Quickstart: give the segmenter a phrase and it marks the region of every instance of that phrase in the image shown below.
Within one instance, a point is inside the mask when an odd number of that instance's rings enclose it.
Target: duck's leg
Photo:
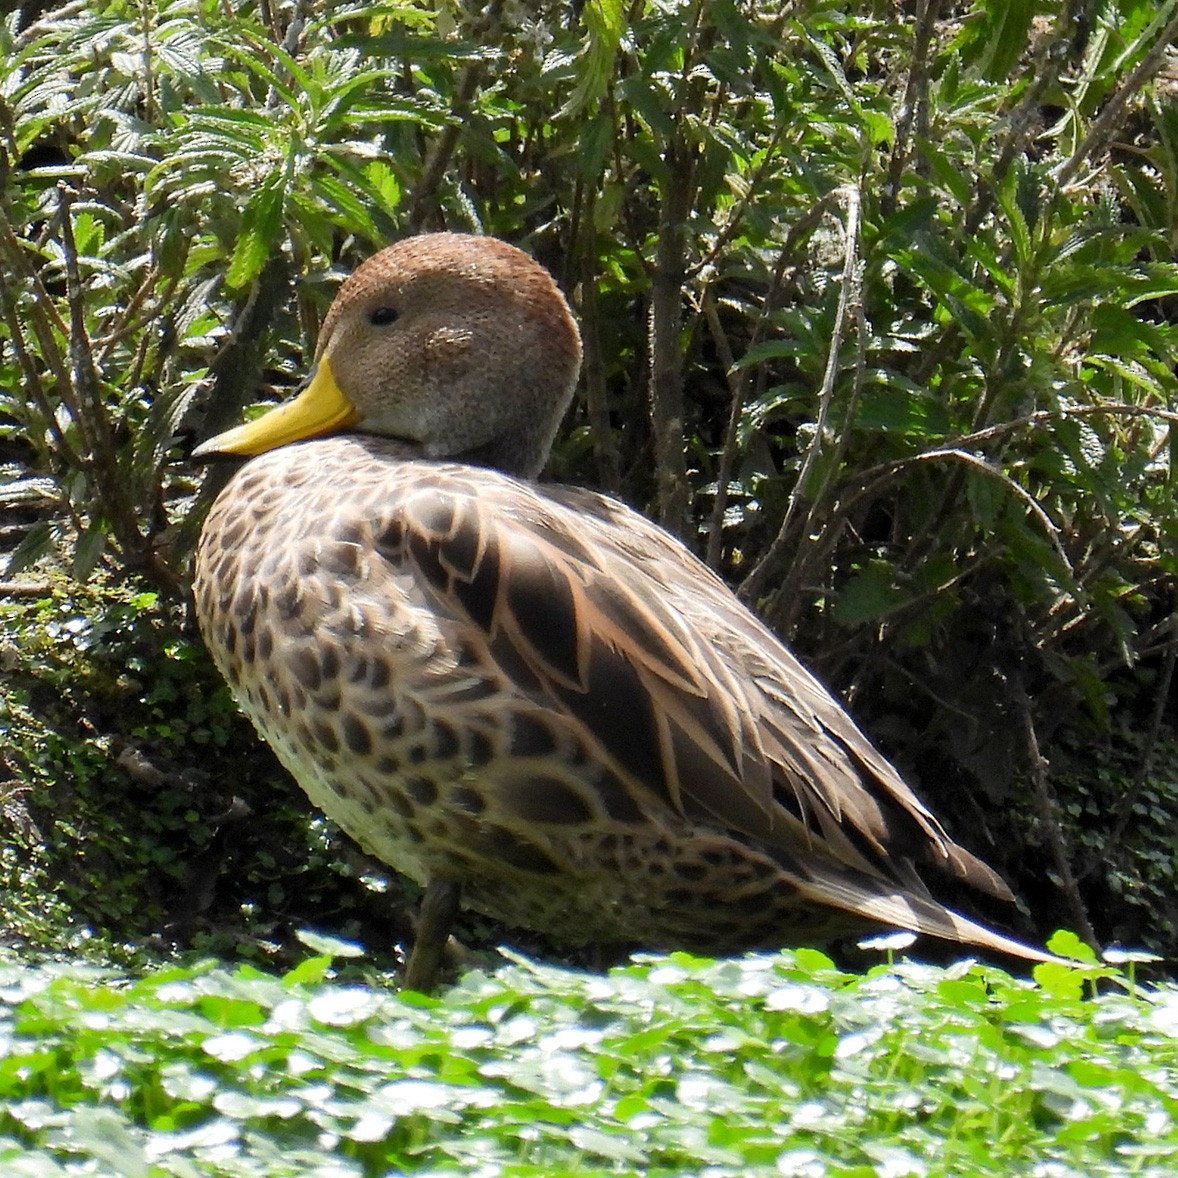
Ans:
[[[445,879],[431,879],[426,886],[420,909],[414,943],[406,965],[404,980],[405,988],[425,992],[431,991],[435,985],[443,954],[453,923],[458,911],[462,885],[454,881]]]

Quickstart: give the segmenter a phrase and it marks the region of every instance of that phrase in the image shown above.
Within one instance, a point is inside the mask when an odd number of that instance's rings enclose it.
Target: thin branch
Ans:
[[[1045,838],[1055,875],[1067,907],[1070,922],[1081,939],[1099,952],[1100,947],[1070,865],[1070,855],[1065,836],[1058,818],[1057,805],[1048,780],[1048,763],[1041,753],[1035,729],[1030,700],[1020,677],[1016,675],[1009,682],[1022,726],[1026,753],[1031,774],[1032,798]]]
[[[143,95],[144,121],[152,126],[156,123],[158,116],[156,94],[154,51],[152,37],[154,19],[158,19],[156,13],[152,11],[147,0],[140,0],[139,8],[140,28],[142,39],[142,56],[144,76]]]
[[[918,0],[913,46],[904,96],[896,126],[896,136],[890,159],[884,206],[885,215],[893,212],[898,202],[903,172],[909,158],[913,127],[926,119],[928,82],[930,74],[929,52],[932,36],[940,6],[940,0]]]
[[[786,120],[782,119],[777,124],[770,139],[763,149],[761,159],[739,200],[729,214],[706,255],[690,268],[689,273],[693,277],[715,263],[729,242],[737,233],[742,226],[744,215],[760,191],[768,171],[769,165],[775,158],[787,125]]]
[[[66,296],[70,318],[68,347],[72,394],[70,411],[77,414],[75,422],[84,440],[99,507],[108,517],[112,531],[128,564],[137,564],[142,556],[143,539],[123,480],[120,476],[114,439],[86,326],[84,290],[73,231],[71,207],[75,193],[64,183],[58,183],[58,213],[61,230],[61,244],[66,276]]]
[[[703,294],[702,308],[713,342],[725,371],[730,397],[730,409],[716,477],[716,488],[706,544],[705,562],[714,569],[719,569],[723,543],[723,525],[728,503],[728,489],[736,456],[739,434],[739,425],[743,412],[750,375],[750,367],[737,368],[724,328],[720,321],[713,288],[709,286]],[[755,337],[760,327],[760,318],[753,333]]]
[[[1072,155],[1057,171],[1055,177],[1058,187],[1063,190],[1072,181],[1085,160],[1105,150],[1119,129],[1129,103],[1159,71],[1164,64],[1172,43],[1178,38],[1178,5],[1151,49],[1109,99],[1091,124],[1086,135]]]
[[[1071,0],[1061,13],[1051,36],[1045,39],[1034,59],[1030,82],[1020,102],[1007,117],[1007,133],[998,158],[985,181],[978,185],[974,205],[965,213],[960,240],[972,239],[994,205],[998,190],[1015,158],[1024,151],[1040,118],[1045,95],[1056,85],[1066,63],[1076,24],[1076,9],[1083,5],[1083,0]]]
[[[854,502],[875,490],[880,481],[913,463],[950,454],[956,454],[1025,429],[1033,429],[1051,422],[1103,415],[1157,418],[1172,423],[1178,423],[1178,413],[1158,407],[1140,406],[1123,403],[1108,403],[1099,405],[1073,406],[1063,409],[1041,410],[964,435],[946,440],[949,444],[888,461],[866,469],[857,475],[859,487],[845,503]]]
[[[735,373],[736,361],[732,354],[718,316],[714,295],[710,286],[705,292],[703,303],[704,314],[715,345],[725,367],[731,400],[728,420],[716,478],[716,486],[707,541],[706,561],[714,570],[719,568],[722,552],[724,518],[727,512],[729,488],[737,454],[740,423],[745,405],[752,365],[744,365]],[[784,294],[784,275],[803,237],[808,236],[821,221],[835,201],[837,193],[829,193],[811,207],[790,229],[779,251],[771,283],[762,304],[746,349],[746,355],[760,343]],[[758,388],[763,388],[766,368],[763,363],[757,366]]]
[[[4,580],[0,582],[0,597],[42,597],[53,591],[51,582],[43,580],[32,581]]]
[[[688,511],[690,492],[686,466],[682,352],[683,284],[686,272],[687,224],[694,193],[694,157],[690,146],[679,136],[665,151],[666,176],[660,192],[658,227],[649,306],[649,398],[656,472],[658,521],[677,537],[689,542]]]
[[[1027,507],[1040,523],[1061,562],[1071,571],[1071,564],[1059,540],[1060,531],[1058,527],[1034,497],[1024,488],[1003,471],[976,455],[957,448],[943,448],[923,452],[911,458],[915,462],[933,461],[945,458],[955,459],[999,481]]]
[[[791,542],[791,525],[803,501],[808,498],[808,485],[826,440],[827,424],[834,392],[843,337],[849,312],[854,301],[858,296],[858,246],[860,198],[857,188],[847,187],[839,191],[846,201],[847,215],[844,230],[844,263],[839,295],[823,379],[818,398],[818,411],[814,434],[803,460],[802,466],[789,498],[784,518],[776,536],[740,587],[741,596],[748,600],[755,599],[760,593],[771,572],[778,566]]]
[[[174,290],[178,280],[173,277],[165,294],[142,316],[138,316],[138,311],[151,292],[159,277],[159,262],[153,264],[135,292],[104,335],[91,341],[94,348],[98,349],[98,364],[103,364],[109,359],[113,350],[121,340],[131,335],[158,317],[159,309]]]
[[[0,299],[9,330],[9,342],[23,376],[23,388],[38,415],[37,427],[28,431],[30,443],[39,450],[43,449],[39,440],[44,434],[52,439],[52,452],[57,455],[67,468],[75,470],[81,468],[81,458],[67,439],[43,386],[42,376],[26,343],[24,324],[7,284],[0,284]],[[50,369],[50,373],[60,388],[69,388],[69,371]],[[29,317],[39,321],[44,310],[35,291]],[[57,354],[55,358],[60,365],[63,359]],[[51,357],[42,357],[48,364]],[[43,293],[44,289],[38,283],[38,289]]]
[[[482,82],[487,62],[480,58],[468,63],[463,71],[451,103],[450,119],[440,132],[429,150],[418,182],[413,192],[408,222],[409,233],[419,233],[436,215],[436,196],[456,148],[472,104]],[[483,16],[472,24],[471,39],[476,45],[494,43],[489,34],[499,22],[505,0],[491,0]]]

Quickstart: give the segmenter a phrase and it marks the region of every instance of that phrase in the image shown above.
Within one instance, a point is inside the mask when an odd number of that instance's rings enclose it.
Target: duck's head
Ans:
[[[408,238],[367,259],[342,285],[321,329],[312,376],[299,396],[259,418],[206,441],[194,453],[197,458],[216,453],[252,455],[298,440],[344,429],[390,437],[405,443],[409,453],[426,458],[456,458],[532,478],[540,472],[575,385],[580,362],[580,339],[566,301],[547,272],[520,250],[494,238],[445,233]]]

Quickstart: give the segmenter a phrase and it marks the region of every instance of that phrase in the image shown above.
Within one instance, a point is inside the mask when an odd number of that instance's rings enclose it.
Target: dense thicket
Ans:
[[[1176,629],[1175,312],[1178,307],[1178,119],[1174,0],[883,4],[764,0],[586,0],[585,4],[188,0],[28,3],[0,24],[0,419],[9,568],[4,611],[19,640],[3,645],[0,814],[9,933],[56,927],[30,884],[85,921],[131,936],[240,922],[260,939],[290,920],[352,917],[367,903],[289,884],[339,851],[329,832],[299,826],[300,798],[278,807],[282,776],[236,721],[183,623],[188,560],[209,494],[184,458],[193,440],[297,383],[336,283],[354,263],[394,236],[440,227],[496,233],[533,251],[571,293],[585,331],[585,376],[551,476],[598,486],[648,510],[716,566],[838,691],[960,839],[1004,872],[1026,901],[1025,935],[1066,924],[1103,943],[1120,939],[1178,953],[1178,754],[1170,696]],[[86,591],[54,578],[63,564]]]

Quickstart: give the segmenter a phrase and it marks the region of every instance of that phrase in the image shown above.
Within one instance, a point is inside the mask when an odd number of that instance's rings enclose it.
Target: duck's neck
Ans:
[[[346,435],[370,443],[376,443],[384,456],[397,460],[414,461],[452,462],[492,469],[523,480],[536,480],[548,457],[548,446],[542,449],[523,440],[494,440],[480,446],[457,452],[433,451],[419,443],[382,434],[355,431]]]
[[[482,445],[452,456],[453,460],[476,466],[488,467],[518,478],[533,480],[537,478],[548,457],[550,445],[537,443],[534,439],[519,437],[510,437],[492,440]]]

